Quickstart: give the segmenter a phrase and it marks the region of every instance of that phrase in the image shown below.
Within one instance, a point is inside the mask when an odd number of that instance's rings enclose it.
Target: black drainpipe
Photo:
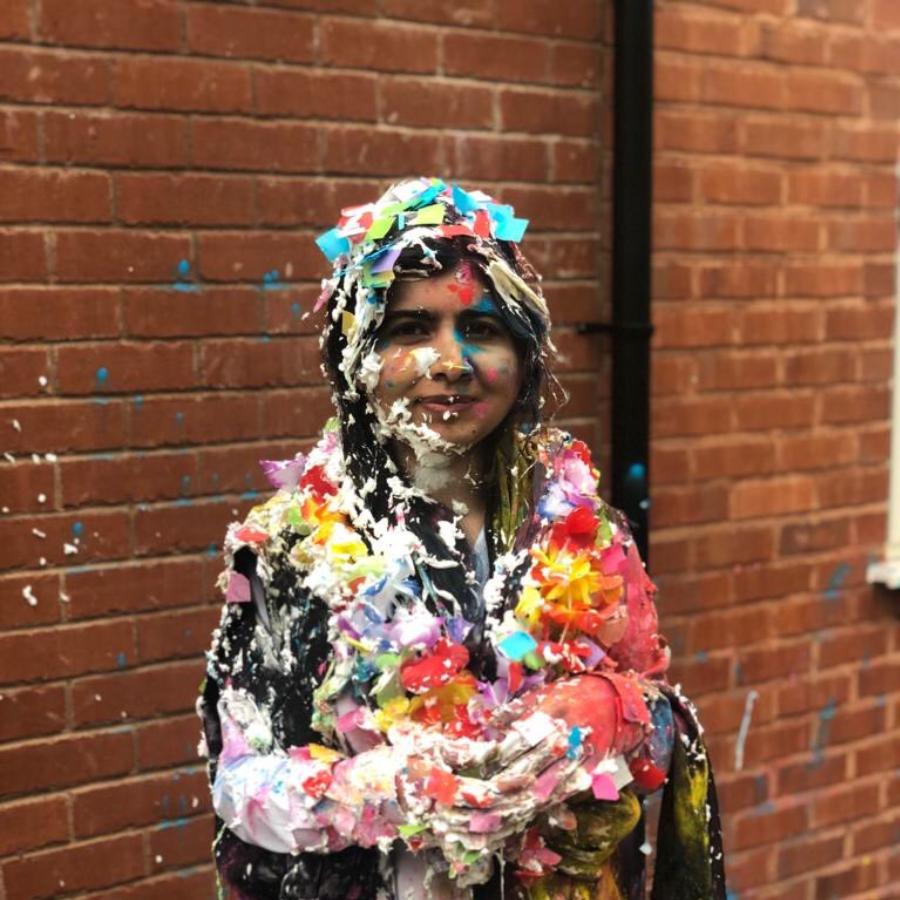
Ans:
[[[651,243],[653,77],[653,0],[615,0],[614,131],[612,289],[613,293],[612,323],[582,323],[578,329],[581,333],[608,332],[612,338],[611,470],[611,502],[629,517],[643,560],[648,561],[650,385],[650,341],[653,331],[650,316],[650,265]]]

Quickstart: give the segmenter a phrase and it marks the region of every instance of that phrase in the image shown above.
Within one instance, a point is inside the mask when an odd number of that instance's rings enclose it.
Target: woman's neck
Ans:
[[[430,453],[417,455],[406,445],[398,444],[396,449],[401,468],[412,484],[462,518],[461,527],[470,545],[474,544],[484,524],[486,507],[482,461],[476,448],[462,454],[446,454]]]

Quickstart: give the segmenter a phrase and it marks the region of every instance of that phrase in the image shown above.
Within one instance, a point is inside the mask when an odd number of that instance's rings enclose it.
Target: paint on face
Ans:
[[[460,280],[461,265],[457,270],[426,279],[402,282],[393,294],[375,345],[383,364],[373,396],[381,411],[389,410],[399,401],[406,403],[412,424],[429,428],[439,438],[458,449],[473,447],[490,434],[506,417],[518,396],[522,379],[521,366],[511,334],[499,316],[496,303],[478,274],[469,266]],[[474,286],[471,297],[460,289],[460,284]]]

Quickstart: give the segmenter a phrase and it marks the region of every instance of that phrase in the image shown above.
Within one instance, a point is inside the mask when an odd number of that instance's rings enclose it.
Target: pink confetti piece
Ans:
[[[469,831],[473,833],[484,834],[493,832],[499,829],[502,823],[502,819],[501,815],[497,813],[476,812],[472,814],[469,823]]]
[[[230,603],[246,603],[251,601],[251,588],[249,580],[247,577],[237,572],[232,571],[230,574],[226,596],[226,601]]]
[[[595,773],[592,777],[592,789],[595,799],[609,801],[617,801],[619,798],[619,792],[611,776],[604,773]]]

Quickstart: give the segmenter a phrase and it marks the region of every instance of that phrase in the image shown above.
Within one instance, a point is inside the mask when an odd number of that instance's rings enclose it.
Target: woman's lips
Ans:
[[[428,411],[439,413],[450,412],[461,412],[471,407],[476,402],[474,397],[456,395],[433,395],[419,398],[415,402],[417,405]]]

